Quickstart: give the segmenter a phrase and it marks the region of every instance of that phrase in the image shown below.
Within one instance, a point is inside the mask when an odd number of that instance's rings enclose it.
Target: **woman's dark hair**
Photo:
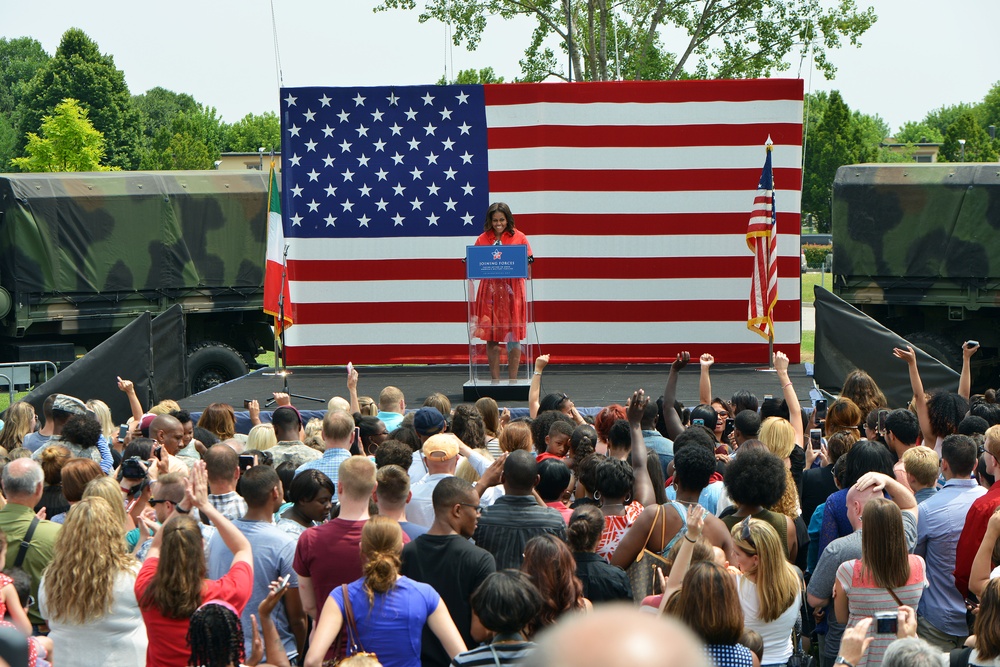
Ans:
[[[521,632],[542,610],[545,602],[540,592],[528,575],[518,570],[507,569],[492,573],[486,577],[473,593],[470,599],[472,610],[486,629],[499,634],[512,634]]]
[[[413,427],[410,425],[408,426],[401,426],[392,431],[389,435],[389,439],[398,441],[404,443],[410,447],[412,452],[420,451],[422,445],[419,436]]]
[[[599,465],[606,458],[595,453],[585,457],[577,463],[576,468],[577,479],[592,496],[597,489],[597,469]]]
[[[972,405],[970,408],[970,414],[984,419],[990,426],[1000,424],[1000,405],[995,403],[982,401]]]
[[[988,662],[1000,657],[1000,579],[993,578],[987,584],[980,598],[980,608],[974,624],[975,636],[975,647],[980,659]]]
[[[491,218],[494,213],[498,211],[502,213],[506,219],[507,225],[503,233],[513,236],[515,229],[515,223],[513,215],[508,205],[502,202],[495,202],[488,207],[485,217],[484,232],[492,230]]]
[[[548,434],[553,423],[557,421],[564,421],[570,424],[573,424],[572,420],[563,413],[553,410],[543,412],[540,410],[537,416],[531,425],[532,438],[535,449],[538,453],[544,453],[547,447],[545,439]]]
[[[631,446],[631,429],[627,420],[619,419],[614,422],[609,431],[608,436],[608,440],[609,446],[617,450],[630,450]]]
[[[74,415],[67,421],[62,430],[61,435],[62,439],[66,441],[84,448],[96,447],[99,439],[102,434],[100,422],[95,418],[85,415]]]
[[[543,597],[544,603],[542,610],[532,618],[525,628],[525,634],[529,639],[540,629],[555,623],[563,613],[580,609],[584,600],[582,583],[575,573],[576,568],[575,561],[567,545],[559,538],[550,534],[543,534],[530,539],[524,548],[524,558],[521,570],[529,576]]]
[[[291,502],[289,497],[290,493],[290,489],[296,475],[295,475],[298,465],[292,461],[286,461],[278,465],[276,471],[282,483],[284,498],[285,502]]]
[[[90,481],[105,476],[99,465],[91,458],[71,458],[62,467],[61,474],[63,495],[68,502],[75,503],[81,500],[86,486]]]
[[[455,406],[452,418],[451,431],[465,444],[474,449],[486,449],[486,430],[482,416],[475,407],[465,404]]]
[[[216,434],[200,426],[196,425],[193,430],[193,438],[202,443],[206,448],[210,448],[212,445],[217,444],[221,441]]]
[[[736,457],[732,459],[725,469],[724,482],[731,498],[737,505],[770,507],[776,504],[784,494],[786,483],[786,469],[783,461],[763,447],[753,447],[747,450],[745,442]]]
[[[676,599],[670,601],[671,612],[699,636],[705,644],[718,645],[732,645],[738,643],[744,626],[744,616],[734,577],[721,566],[711,561],[700,561],[691,564],[683,579],[683,584]]]
[[[296,475],[288,488],[288,501],[294,503],[313,501],[321,489],[326,489],[336,496],[336,490],[330,478],[324,473],[315,469],[308,469]]]
[[[957,432],[959,424],[969,411],[969,401],[957,393],[946,392],[933,395],[927,402],[928,415],[932,431],[936,436],[943,437]]]
[[[543,396],[539,403],[538,414],[539,415],[547,411],[561,411],[563,403],[568,400],[568,396],[564,393],[550,393]]]
[[[847,459],[846,455],[843,455],[837,459],[833,465],[833,472],[835,480],[839,489],[843,489],[848,488],[846,482],[846,463]]]
[[[245,658],[243,630],[239,616],[225,606],[208,602],[197,609],[191,616],[187,636],[187,642],[191,649],[189,664],[207,667],[225,667],[242,664]]]
[[[371,454],[369,441],[371,437],[380,433],[379,424],[383,424],[377,417],[369,416],[364,416],[357,412],[354,416],[355,425],[358,427],[360,434],[360,440],[363,446],[361,451],[356,452],[366,456]]]
[[[593,505],[584,505],[575,509],[566,528],[567,541],[571,550],[575,552],[594,552],[599,541],[605,525],[604,515],[599,508]]]
[[[653,487],[654,499],[656,504],[665,504],[668,500],[666,495],[665,482],[663,474],[663,468],[660,462],[659,456],[654,452],[649,452],[646,461],[647,470]]]
[[[845,488],[852,486],[865,474],[869,472],[878,472],[891,477],[894,475],[892,457],[885,445],[877,442],[866,440],[858,440],[845,455]]]
[[[759,405],[757,397],[748,390],[740,390],[733,394],[730,403],[732,408],[733,414],[738,414],[745,410],[749,410],[753,412],[757,412]]]
[[[572,474],[568,467],[562,461],[553,459],[545,459],[538,464],[539,481],[535,489],[544,502],[552,502],[560,500],[567,489],[571,480]]]
[[[597,442],[597,433],[593,426],[587,424],[583,424],[576,427],[573,432],[570,439],[570,450],[575,460],[578,461],[589,455],[594,453]]]
[[[632,495],[634,482],[634,472],[632,468],[627,462],[616,459],[606,458],[597,465],[596,476],[596,492],[599,492],[603,499],[612,499],[625,498]]]

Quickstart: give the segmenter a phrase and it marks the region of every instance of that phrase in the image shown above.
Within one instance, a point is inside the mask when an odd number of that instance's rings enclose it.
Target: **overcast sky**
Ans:
[[[53,54],[65,29],[81,27],[123,70],[132,93],[137,94],[157,86],[193,95],[198,101],[214,107],[230,123],[251,112],[277,111],[278,84],[272,36],[271,6],[268,0],[174,0],[170,3],[123,0],[32,0],[28,2],[0,1],[0,37],[32,36]],[[846,47],[830,54],[839,71],[834,82],[802,69],[807,91],[839,89],[851,108],[882,116],[894,132],[905,121],[922,119],[929,110],[958,102],[979,102],[995,81],[1000,45],[989,26],[1000,26],[1000,0],[858,0],[874,6],[879,19],[858,49]],[[532,27],[531,22],[492,20],[478,52],[446,48],[445,27],[437,23],[419,24],[416,12],[392,11],[373,15],[374,0],[274,0],[281,68],[285,86],[416,84],[436,81],[444,74],[446,55],[457,70],[490,66],[509,81],[519,74],[518,64]],[[798,73],[798,57],[790,70],[777,76],[795,77]]]

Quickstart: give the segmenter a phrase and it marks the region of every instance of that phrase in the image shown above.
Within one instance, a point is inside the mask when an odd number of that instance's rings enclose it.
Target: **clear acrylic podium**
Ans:
[[[463,401],[474,401],[486,396],[499,400],[527,400],[533,370],[535,334],[530,284],[530,269],[526,245],[467,246],[466,255],[467,304],[469,341],[469,379],[463,387]]]

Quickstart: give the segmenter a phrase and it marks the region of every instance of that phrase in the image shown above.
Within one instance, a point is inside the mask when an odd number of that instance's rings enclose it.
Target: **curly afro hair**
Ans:
[[[766,449],[757,447],[749,449],[741,448],[739,454],[726,467],[724,480],[731,499],[738,505],[772,507],[783,497],[786,485],[786,468],[783,461]]]
[[[931,428],[936,436],[944,437],[957,432],[959,424],[969,411],[969,402],[959,394],[947,392],[933,395],[927,402],[927,407]]]

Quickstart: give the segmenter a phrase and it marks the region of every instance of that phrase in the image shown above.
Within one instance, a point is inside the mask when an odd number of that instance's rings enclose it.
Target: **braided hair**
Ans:
[[[243,632],[240,618],[235,612],[220,604],[209,602],[198,608],[191,617],[187,635],[187,641],[192,650],[188,664],[206,667],[225,667],[242,664],[245,657]]]

